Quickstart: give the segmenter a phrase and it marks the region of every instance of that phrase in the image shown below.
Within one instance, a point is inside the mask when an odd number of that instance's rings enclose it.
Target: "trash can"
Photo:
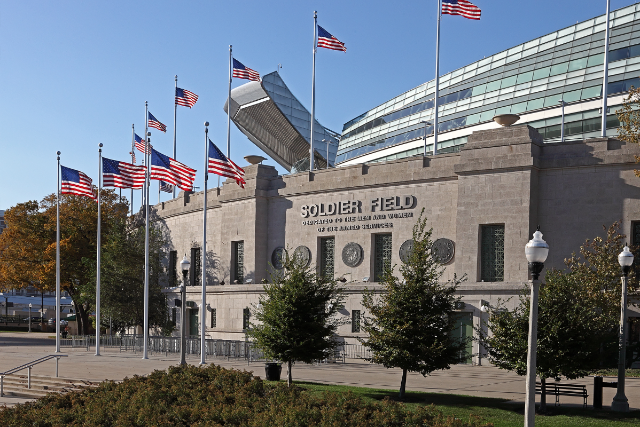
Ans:
[[[279,381],[280,379],[282,368],[281,364],[277,363],[265,363],[265,372],[266,380],[271,381]]]

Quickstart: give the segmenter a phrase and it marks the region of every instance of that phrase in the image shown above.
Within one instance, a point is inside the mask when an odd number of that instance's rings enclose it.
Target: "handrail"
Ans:
[[[38,364],[54,358],[56,359],[56,379],[58,376],[58,365],[60,357],[68,357],[68,355],[62,354],[57,354],[53,355],[48,355],[17,367],[4,372],[0,372],[0,397],[4,397],[3,389],[4,377],[15,373],[24,369],[28,369],[28,389],[31,389],[31,371],[32,367]]]

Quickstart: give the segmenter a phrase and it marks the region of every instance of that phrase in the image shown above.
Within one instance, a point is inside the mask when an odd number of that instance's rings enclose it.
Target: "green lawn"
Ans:
[[[518,405],[510,403],[503,399],[487,398],[459,395],[418,392],[406,392],[405,404],[411,405],[434,405],[445,414],[466,420],[472,415],[480,417],[482,421],[492,423],[497,427],[510,427],[523,425],[524,404]],[[554,407],[552,399],[549,409],[554,411],[554,415],[536,416],[536,426],[632,426],[636,427],[640,425],[640,411],[635,411],[624,415],[607,411],[595,411],[591,409]],[[321,384],[306,382],[295,382],[295,384],[316,393],[327,391],[342,392],[351,391],[366,400],[381,400],[388,396],[393,399],[397,399],[397,390],[390,390]]]

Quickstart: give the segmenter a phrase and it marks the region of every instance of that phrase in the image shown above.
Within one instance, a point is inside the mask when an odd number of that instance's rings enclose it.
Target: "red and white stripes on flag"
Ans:
[[[93,193],[92,180],[85,173],[61,165],[61,194],[77,195],[89,197],[97,201],[97,196]]]
[[[208,171],[210,173],[234,179],[238,185],[244,188],[246,183],[244,179],[244,170],[238,166],[224,155],[213,142],[209,140]]]
[[[346,52],[346,47],[344,43],[339,40],[319,25],[318,26],[318,34],[317,47],[327,48],[328,49],[342,51]]]
[[[135,148],[139,151],[145,154],[149,153],[145,152],[145,141],[136,134],[134,134],[135,144]],[[151,144],[147,144],[149,148],[153,148]],[[133,154],[134,158],[134,164],[135,162],[135,154]]]
[[[146,167],[141,165],[137,166],[133,164],[110,159],[103,157],[103,186],[108,187],[139,189],[143,187],[145,179]]]
[[[246,66],[239,61],[233,58],[233,72],[232,77],[237,78],[243,79],[247,79],[253,81],[260,81],[260,74],[256,71]]]
[[[193,185],[197,171],[153,149],[151,151],[151,171],[150,178],[152,179],[164,181],[167,183],[174,185],[185,191],[192,191]]]
[[[442,0],[442,14],[457,15],[463,16],[465,18],[476,20],[480,20],[481,14],[481,9],[476,6],[472,3],[466,0]]]
[[[198,99],[198,95],[192,92],[185,89],[177,88],[176,86],[175,92],[176,90],[175,99],[175,104],[191,108],[194,106]]]

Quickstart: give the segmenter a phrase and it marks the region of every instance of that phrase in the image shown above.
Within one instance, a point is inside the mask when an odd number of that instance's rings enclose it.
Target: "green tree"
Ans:
[[[451,332],[455,326],[455,319],[452,315],[455,309],[455,303],[460,299],[455,296],[456,288],[466,277],[459,279],[454,275],[453,279],[446,282],[441,281],[445,269],[433,253],[432,229],[426,230],[426,218],[423,218],[424,209],[413,229],[413,249],[408,258],[407,263],[401,266],[400,271],[403,281],[394,276],[392,266],[386,269],[382,283],[384,290],[379,296],[372,290],[365,291],[363,298],[363,306],[369,311],[363,316],[364,322],[363,330],[370,336],[360,341],[372,350],[371,362],[378,363],[388,368],[397,367],[402,368],[402,377],[399,394],[401,399],[405,393],[407,371],[418,372],[425,376],[436,370],[450,369],[450,365],[462,361],[462,354],[467,342],[452,338]]]
[[[539,300],[537,356],[537,374],[541,380],[543,391],[546,385],[546,379],[564,376],[569,379],[582,378],[602,366],[615,360],[617,352],[617,338],[621,295],[620,272],[617,256],[622,251],[624,235],[619,234],[619,223],[606,228],[607,238],[598,237],[585,243],[580,249],[582,258],[574,253],[570,258],[565,260],[567,271],[555,270],[547,271],[545,278],[546,284],[540,288]],[[525,375],[527,367],[528,333],[530,303],[528,295],[529,289],[524,289],[518,305],[511,313],[504,309],[501,304],[492,310],[487,325],[491,336],[479,330],[482,342],[487,350],[490,361],[500,368],[514,371],[520,375]],[[541,410],[546,411],[546,398],[544,392],[541,401]],[[636,277],[632,274],[632,282],[638,283]]]
[[[287,364],[287,382],[290,387],[292,380],[292,364],[298,361],[308,363],[331,356],[338,344],[334,334],[341,323],[335,316],[344,303],[343,289],[338,286],[335,280],[315,273],[300,260],[286,255],[283,263],[284,269],[280,272],[276,272],[271,275],[271,283],[264,285],[264,295],[260,296],[259,303],[253,313],[259,323],[251,323],[251,327],[247,332],[247,336],[253,339],[256,346],[262,350],[267,358],[278,360]]]
[[[143,222],[124,218],[117,218],[104,236],[101,263],[101,322],[103,327],[109,326],[110,320],[114,330],[122,332],[127,328],[144,325],[144,276],[145,254],[145,231]],[[151,226],[149,236],[150,269],[149,282],[149,327],[160,329],[165,335],[175,328],[169,318],[166,297],[161,290],[161,280],[165,274],[162,265],[164,255],[162,249],[166,242],[163,230],[151,210]],[[96,266],[95,257],[89,260],[91,268],[94,286],[91,288],[90,297],[95,300],[95,276]]]

